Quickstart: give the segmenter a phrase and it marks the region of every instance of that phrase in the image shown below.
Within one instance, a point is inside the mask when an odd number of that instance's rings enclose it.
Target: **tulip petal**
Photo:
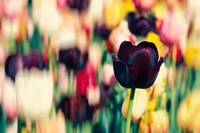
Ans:
[[[120,84],[122,86],[126,88],[128,88],[132,87],[135,81],[134,80],[137,76],[137,72],[132,66],[128,65],[127,65],[122,61],[115,55],[112,56],[113,60],[113,64],[115,76],[117,80]],[[132,74],[135,76],[130,75]]]
[[[118,53],[118,57],[122,60],[126,62],[127,60],[128,55],[131,53],[133,53],[133,52],[136,48],[136,46],[132,45],[133,44],[129,41],[123,41],[120,46]]]
[[[153,56],[157,57],[156,59],[155,57],[156,62],[158,59],[158,55],[158,51],[155,44],[151,42],[145,41],[141,41],[143,42],[140,42],[137,46],[141,48],[150,48],[154,50],[156,54],[156,55]],[[153,54],[153,52],[151,53]]]
[[[162,56],[159,61],[155,64],[153,68],[152,67],[148,74],[147,81],[147,82],[144,87],[145,88],[147,88],[151,86],[151,84],[152,86],[157,77],[160,67],[164,61],[164,59]]]

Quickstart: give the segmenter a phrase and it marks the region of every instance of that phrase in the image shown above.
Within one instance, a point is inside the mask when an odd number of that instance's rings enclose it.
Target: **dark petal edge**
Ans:
[[[145,84],[144,88],[148,88],[148,87],[152,86],[156,79],[159,71],[160,70],[160,66],[161,66],[165,59],[166,58],[161,57],[159,61],[155,64],[153,68],[152,67],[148,74],[146,85]]]

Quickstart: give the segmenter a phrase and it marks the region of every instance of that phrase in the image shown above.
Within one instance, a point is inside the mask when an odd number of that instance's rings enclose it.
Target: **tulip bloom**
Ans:
[[[62,111],[60,110],[59,109],[58,114],[51,116],[51,118],[45,121],[39,122],[36,123],[36,133],[57,133],[55,132],[60,133],[66,133],[66,126],[64,115]]]
[[[113,67],[113,66],[109,64],[105,64],[103,68],[103,80],[104,84],[110,86],[114,86],[117,82],[114,74]]]
[[[161,25],[159,29],[160,40],[166,45],[170,46],[170,47],[172,46],[180,43],[182,35],[183,35],[183,31],[184,23],[183,15],[179,13],[168,13],[162,20]]]
[[[133,0],[134,3],[137,10],[141,13],[150,11],[156,1],[157,0]]]
[[[5,112],[8,119],[13,120],[16,118],[17,118],[17,108],[16,95],[16,91],[14,83],[11,79],[7,78],[4,85],[2,92],[2,107]]]
[[[132,110],[131,115],[132,122],[133,120],[136,124],[137,123],[139,119],[143,114],[147,107],[148,101],[148,92],[145,90],[136,89],[134,98]],[[122,114],[125,118],[127,116],[128,108],[130,93],[130,91],[127,97],[124,101],[121,109],[122,113]]]
[[[8,77],[10,77],[14,82],[15,78],[15,77],[18,71],[19,70],[23,68],[23,58],[22,56],[18,54],[13,54],[15,55],[11,55],[6,59],[5,68],[5,72]]]
[[[184,129],[187,129],[188,131],[195,132],[200,132],[200,122],[199,124],[200,118],[200,102],[199,98],[200,92],[199,87],[198,89],[194,89],[180,104],[178,108],[177,115],[177,119],[178,125]]]
[[[68,48],[70,49],[60,50],[59,53],[59,62],[65,64],[66,68],[69,69],[77,70],[82,69],[84,68],[87,62],[88,58],[88,52],[87,52],[83,54],[81,52],[78,48]]]
[[[26,70],[20,71],[17,74],[16,78],[15,85],[17,92],[17,98],[18,112],[22,118],[26,118],[31,120],[34,121],[39,121],[48,118],[49,114],[50,114],[53,101],[53,74],[45,70],[41,71],[35,68],[32,68],[29,72],[26,68]]]
[[[89,106],[88,101],[86,98],[87,97],[81,96],[77,96],[75,97],[67,98],[67,97],[63,99],[62,100],[59,106],[59,107],[62,111],[64,114],[65,118],[67,118],[71,120],[72,122],[76,124],[76,123],[80,123],[84,121],[92,119],[93,111],[94,110],[93,107]]]
[[[154,43],[144,41],[139,43],[137,46],[133,46],[130,41],[126,41],[122,42],[117,56],[115,55],[112,56],[115,76],[117,80],[121,85],[122,86],[126,88],[147,88],[151,86],[154,82],[158,74],[161,65],[164,61],[164,59],[165,58],[161,57],[158,62],[158,52],[156,47]]]
[[[147,116],[148,118],[145,118],[145,115],[142,116],[140,124],[140,133],[152,133],[150,132],[159,133],[168,133],[169,123],[169,118],[168,113],[164,110],[157,110],[159,111],[148,112]],[[147,119],[147,123],[145,122],[146,120]]]
[[[142,16],[138,17],[135,16],[137,15],[132,12],[128,14],[128,25],[129,29],[131,32],[132,33],[135,35],[146,36],[148,32],[153,31],[153,32],[157,32],[156,29],[156,18],[146,18]]]

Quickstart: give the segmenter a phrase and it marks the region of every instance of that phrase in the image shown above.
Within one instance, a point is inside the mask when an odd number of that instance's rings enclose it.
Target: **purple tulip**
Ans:
[[[161,57],[158,62],[158,52],[156,47],[154,43],[145,41],[141,42],[136,46],[134,46],[128,41],[124,41],[123,43],[122,41],[120,48],[118,52],[118,56],[114,55],[112,56],[113,60],[114,73],[117,80],[121,85],[122,86],[126,88],[147,88],[151,86],[154,82],[158,74],[161,65],[164,61],[164,59],[165,58]]]
[[[47,64],[46,66],[44,59],[43,61],[42,55],[41,55],[38,53],[34,51],[31,52],[27,55],[23,57],[23,68],[27,68],[30,69],[34,67],[35,67],[41,70],[47,68]]]
[[[146,18],[142,16],[138,17],[136,17],[136,15],[132,12],[128,14],[128,25],[129,29],[131,32],[132,33],[135,35],[142,36],[146,36],[148,32],[152,31],[156,33],[157,32],[156,29],[156,18]]]
[[[7,56],[9,57],[6,59],[5,67],[5,71],[6,75],[12,79],[14,82],[15,80],[16,73],[19,72],[17,71],[23,68],[23,58],[22,56],[18,54],[14,54],[14,55]]]
[[[88,58],[88,54],[87,52],[83,54],[81,52],[78,48],[70,48],[68,49],[60,50],[59,53],[59,62],[65,64],[66,68],[69,69],[77,70],[82,69],[84,68],[87,62]]]
[[[81,12],[82,11],[87,10],[89,6],[90,2],[90,0],[83,0],[85,1],[81,0],[67,0],[67,5],[73,9],[76,9]]]
[[[87,97],[81,96],[77,96],[75,97],[67,98],[67,97],[62,99],[62,100],[59,106],[64,114],[65,117],[69,119],[74,123],[76,123],[74,124],[80,123],[84,121],[92,119],[93,111],[93,107],[89,106],[88,101],[86,98]]]

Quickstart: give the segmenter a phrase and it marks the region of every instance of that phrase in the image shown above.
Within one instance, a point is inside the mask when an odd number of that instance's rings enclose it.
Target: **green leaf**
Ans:
[[[30,48],[38,51],[41,53],[42,53],[43,45],[42,46],[42,41],[40,35],[39,29],[35,26],[33,35],[31,39],[30,40],[29,45],[30,43]]]

